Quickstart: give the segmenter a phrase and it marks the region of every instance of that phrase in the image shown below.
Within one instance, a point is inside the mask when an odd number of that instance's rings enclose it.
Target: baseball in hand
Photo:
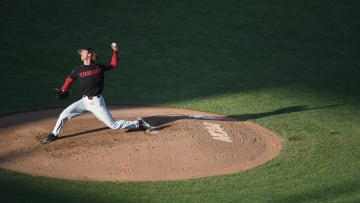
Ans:
[[[118,48],[117,47],[117,43],[113,42],[112,41],[111,46],[113,50],[117,50]]]

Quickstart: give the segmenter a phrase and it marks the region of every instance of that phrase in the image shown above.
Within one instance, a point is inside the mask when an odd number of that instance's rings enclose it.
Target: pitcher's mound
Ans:
[[[138,117],[142,117],[156,128],[151,132],[119,130],[119,131],[111,130],[89,113],[68,121],[60,135],[60,139],[47,144],[42,143],[43,138],[50,133],[62,109],[45,110],[16,114],[0,118],[0,167],[37,176],[44,176],[68,179],[85,180],[116,181],[150,181],[191,179],[233,173],[261,165],[275,157],[280,151],[281,145],[277,136],[271,132],[250,122],[231,119],[220,115],[190,110],[171,108],[127,106],[111,106],[110,111],[115,119],[134,120]]]

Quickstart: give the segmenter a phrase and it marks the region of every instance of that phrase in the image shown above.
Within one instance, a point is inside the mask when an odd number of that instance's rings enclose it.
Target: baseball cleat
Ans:
[[[59,138],[57,137],[59,136],[56,136],[52,133],[46,137],[43,141],[43,143],[49,143]]]
[[[143,120],[142,118],[139,118],[137,119],[139,124],[139,128],[142,129],[146,131],[150,131],[152,130],[152,126],[148,123]]]

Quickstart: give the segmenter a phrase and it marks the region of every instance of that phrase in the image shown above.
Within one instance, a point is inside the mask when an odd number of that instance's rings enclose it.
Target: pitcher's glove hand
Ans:
[[[56,88],[55,91],[56,89],[56,94],[57,98],[61,100],[61,99],[65,99],[69,96],[70,92],[68,91],[64,91],[60,89]]]

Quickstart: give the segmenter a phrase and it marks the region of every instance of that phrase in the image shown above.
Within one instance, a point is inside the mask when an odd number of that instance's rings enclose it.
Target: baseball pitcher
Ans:
[[[79,81],[81,90],[83,96],[77,101],[65,108],[59,116],[52,133],[43,140],[44,143],[48,143],[57,139],[60,132],[68,119],[79,116],[86,112],[91,112],[101,121],[107,126],[112,129],[118,130],[119,129],[142,129],[148,131],[152,130],[152,126],[139,117],[136,121],[114,120],[106,105],[102,94],[104,86],[104,72],[116,68],[118,61],[118,49],[117,44],[113,42],[111,45],[113,51],[111,60],[109,65],[100,64],[96,63],[97,56],[93,49],[89,48],[82,48],[77,50],[83,64],[76,67],[67,77],[63,85],[60,89],[57,89],[57,97],[60,99],[66,99],[69,95],[69,90],[74,81]]]

